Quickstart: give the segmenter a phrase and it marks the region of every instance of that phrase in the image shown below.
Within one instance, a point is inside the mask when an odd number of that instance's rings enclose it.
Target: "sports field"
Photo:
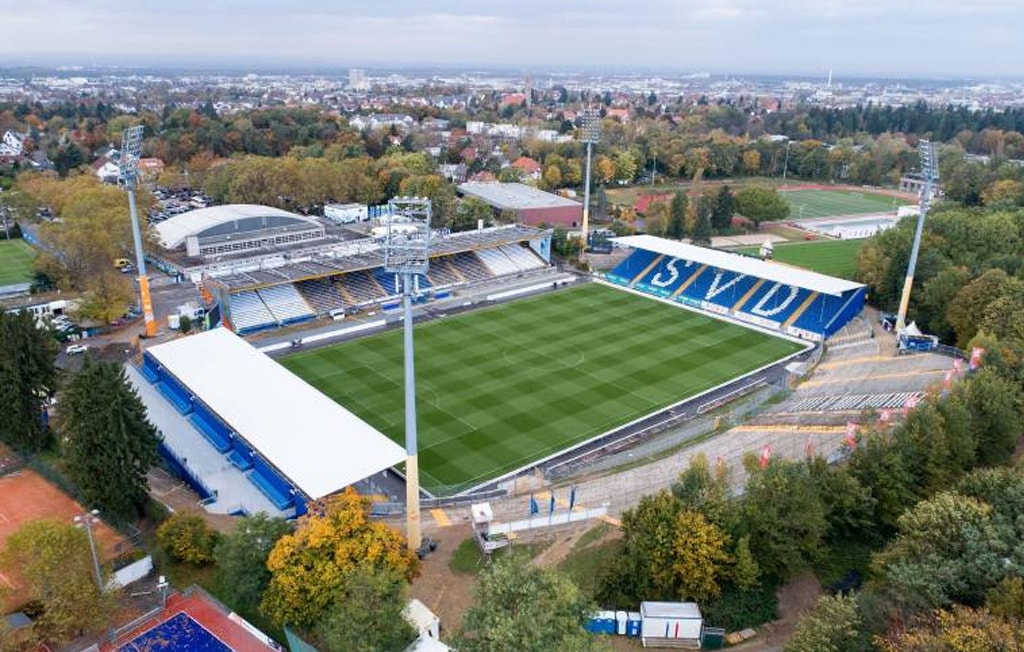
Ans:
[[[896,207],[908,204],[910,202],[889,196],[860,191],[803,189],[804,190],[789,190],[780,192],[781,197],[789,203],[791,208],[790,219],[798,219],[893,212]]]
[[[0,240],[0,286],[30,282],[33,277],[33,263],[36,253],[32,247],[19,238],[12,240]]]
[[[419,421],[419,458],[423,487],[435,492],[454,492],[506,473],[800,350],[794,343],[601,285],[590,284],[422,324],[415,331]],[[286,357],[282,364],[400,443],[404,441],[401,330]]]
[[[777,243],[774,247],[773,258],[777,261],[805,268],[817,272],[845,279],[852,280],[856,269],[857,256],[866,240],[820,240],[809,242]],[[743,253],[757,255],[760,247],[745,247],[738,250]]]

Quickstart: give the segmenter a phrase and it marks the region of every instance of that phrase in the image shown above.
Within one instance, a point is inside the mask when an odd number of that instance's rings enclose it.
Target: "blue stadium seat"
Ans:
[[[716,278],[716,274],[719,270],[709,267],[698,277],[683,291],[682,296],[694,302],[704,301],[706,296],[709,292]]]
[[[709,302],[727,309],[731,308],[754,286],[758,279],[752,276],[716,270],[717,274],[711,274],[712,270],[708,270],[703,274],[712,276],[712,282],[707,292],[702,299]]]
[[[282,493],[274,483],[256,470],[249,474],[248,478],[278,509],[283,511],[291,507],[293,502],[291,496]]]
[[[394,296],[400,294],[401,290],[399,281],[396,275],[385,272],[383,268],[375,268],[373,273],[377,280],[388,296]]]
[[[248,456],[236,449],[230,452],[227,457],[231,464],[241,471],[247,471],[254,466]]]
[[[189,414],[192,410],[192,401],[191,396],[176,385],[169,377],[165,377],[164,381],[157,383],[156,387],[160,392],[177,410],[180,414],[185,415]]]
[[[642,272],[659,254],[644,250],[635,250],[632,254],[622,261],[613,269],[607,275],[616,277],[627,283],[631,282],[634,277]]]
[[[812,332],[827,335],[826,328],[846,302],[849,296],[837,297],[821,293],[794,322],[791,326]]]
[[[777,283],[765,283],[745,304],[741,311],[759,318],[782,324],[798,309],[811,293],[811,291]]]
[[[231,449],[231,438],[222,433],[220,428],[216,427],[202,415],[198,413],[194,413],[189,416],[189,420],[196,428],[214,447],[219,453],[225,453]]]
[[[700,269],[702,265],[676,258],[665,257],[647,274],[635,283],[636,287],[654,295],[665,296],[670,296]]]

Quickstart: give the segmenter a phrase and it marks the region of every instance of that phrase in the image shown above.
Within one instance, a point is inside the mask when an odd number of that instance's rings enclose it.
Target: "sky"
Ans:
[[[580,69],[825,75],[832,68],[837,80],[847,76],[979,78],[1024,76],[1024,40],[1018,35],[1024,24],[1024,0],[307,0],[19,0],[0,0],[0,66],[32,64],[122,65],[286,67],[296,65],[343,67],[501,67],[539,72]]]

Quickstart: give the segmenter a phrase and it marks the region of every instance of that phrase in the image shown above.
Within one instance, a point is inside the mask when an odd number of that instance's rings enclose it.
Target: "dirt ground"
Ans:
[[[449,568],[449,562],[455,550],[463,541],[471,536],[471,530],[468,524],[457,524],[444,528],[440,528],[429,535],[438,542],[438,549],[421,562],[420,576],[413,581],[410,592],[411,596],[417,598],[440,618],[443,638],[445,631],[453,631],[461,622],[462,616],[473,603],[473,590],[476,585],[476,576],[456,573]]]
[[[771,623],[767,624],[758,630],[758,636],[742,644],[728,649],[746,652],[780,652],[791,636],[801,616],[813,607],[822,592],[822,586],[812,573],[806,572],[780,588],[777,594],[779,602],[778,608],[779,618]]]

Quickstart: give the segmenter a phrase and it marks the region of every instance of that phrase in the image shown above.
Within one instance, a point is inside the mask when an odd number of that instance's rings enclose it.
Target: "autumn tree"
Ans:
[[[234,531],[221,537],[214,550],[214,558],[225,601],[237,610],[250,614],[256,611],[262,594],[270,580],[270,573],[266,566],[267,559],[276,542],[291,531],[291,527],[285,519],[269,517],[266,513],[260,513],[239,519]]]
[[[44,330],[37,327],[33,316],[27,312],[12,313],[0,312],[0,400],[5,408],[0,411],[0,439],[17,448],[36,450],[43,448],[50,442],[49,435],[42,418],[42,413],[57,387],[57,374],[55,363],[58,346],[55,340]]]
[[[198,567],[211,563],[214,559],[214,552],[217,541],[217,533],[210,529],[203,517],[199,514],[184,512],[176,512],[163,522],[157,530],[157,538],[164,551],[178,562]]]
[[[349,487],[345,492],[311,505],[309,513],[300,519],[295,532],[279,538],[267,560],[267,567],[271,574],[270,582],[263,596],[261,609],[277,623],[307,628],[322,620],[343,594],[345,580],[359,566],[364,564],[375,569],[394,571],[408,579],[416,570],[416,558],[408,550],[401,534],[382,523],[369,519],[369,502]]]
[[[671,545],[671,556],[665,569],[652,568],[656,584],[679,599],[695,601],[701,603],[717,598],[721,593],[720,581],[726,571],[726,566],[733,560],[725,550],[729,539],[719,528],[712,524],[699,512],[688,510],[679,513]]]
[[[25,589],[41,603],[44,612],[33,623],[33,634],[41,641],[68,641],[83,632],[102,631],[106,624],[109,596],[98,589],[92,558],[86,532],[70,523],[60,523],[48,520],[37,520],[25,524],[8,538],[6,547],[0,555],[0,567],[16,572],[23,578]]]
[[[890,635],[874,639],[876,648],[883,652],[1024,652],[1024,636],[1018,624],[999,618],[983,608],[977,609],[957,605],[949,610],[939,610],[921,616],[908,626]]]
[[[484,570],[477,586],[475,603],[464,615],[461,631],[456,636],[456,647],[462,652],[519,652],[527,650],[541,652],[594,652],[607,649],[600,639],[585,631],[583,625],[591,607],[574,584],[556,572],[536,568],[515,554],[503,557]]]
[[[148,419],[146,409],[137,392],[129,383],[123,365],[111,362],[97,362],[87,355],[83,365],[60,394],[59,430],[62,436],[62,447],[69,474],[81,491],[89,504],[122,518],[129,519],[139,514],[148,500],[147,471],[158,462],[158,440],[155,428]]]

